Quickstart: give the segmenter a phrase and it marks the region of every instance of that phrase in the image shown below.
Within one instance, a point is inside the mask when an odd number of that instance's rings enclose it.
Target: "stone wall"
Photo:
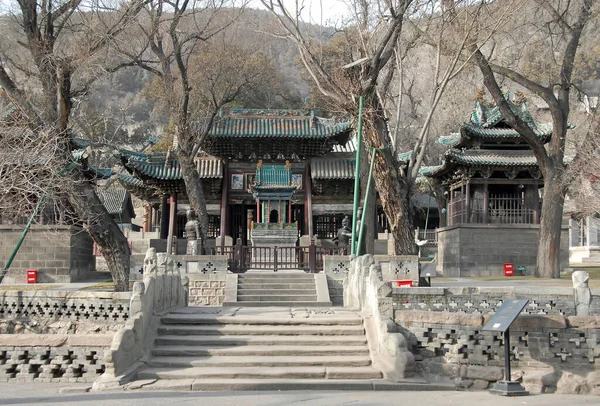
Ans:
[[[416,283],[418,280],[418,256],[413,256],[374,255],[374,258],[381,267],[383,281],[402,280],[412,280]],[[351,257],[342,255],[329,255],[323,257],[323,268],[327,278],[329,293],[332,304],[336,306],[343,306],[343,280],[348,275],[350,267]]]
[[[80,228],[69,226],[56,226],[33,225],[26,237],[14,260],[8,273],[4,279],[5,283],[26,283],[26,270],[35,268],[38,272],[37,283],[65,283],[78,281],[83,279],[95,270],[95,258],[93,254],[93,242],[90,236]],[[0,225],[0,268],[4,267],[9,259],[23,231],[23,226],[7,225]]]
[[[547,392],[600,394],[600,318],[556,315],[520,315],[510,329],[512,379],[521,381],[527,390],[534,393]],[[404,329],[417,363],[417,369],[428,375],[454,378],[461,388],[486,389],[492,382],[503,379],[504,369],[504,333],[481,330],[491,315],[422,311],[407,311],[395,310],[394,321]]]
[[[0,292],[0,382],[14,381],[59,382],[94,382],[105,370],[104,352],[109,349],[114,333],[125,325],[130,316],[130,293],[51,291],[4,291]]]
[[[499,276],[503,275],[503,263],[511,263],[515,266],[525,266],[529,275],[535,270],[537,252],[539,225],[519,224],[463,224],[456,226],[450,226],[437,229],[438,241],[438,272],[447,277]],[[569,246],[568,229],[564,227],[561,234],[560,256],[561,268],[568,267],[569,253]]]
[[[100,334],[117,330],[123,326],[130,316],[130,310],[129,303],[130,293],[53,291],[0,291],[0,334],[34,333],[39,334]]]
[[[572,316],[576,315],[575,298],[572,288],[509,287],[449,288],[394,288],[393,299],[394,309],[398,311],[412,310],[429,311],[455,312],[479,314],[494,312],[502,303],[506,299],[526,299],[530,301],[525,310],[529,314],[542,314]],[[590,314],[600,314],[600,291],[595,288],[592,292],[590,307]]]
[[[225,273],[220,273],[216,274],[212,273],[203,274],[188,274],[189,282],[189,294],[188,305],[193,306],[218,306],[222,305],[225,297],[226,275]]]
[[[181,273],[188,274],[207,274],[226,273],[228,266],[228,260],[226,255],[173,255],[171,257],[175,266],[179,269]],[[143,279],[143,265],[145,254],[132,254],[130,257],[130,281],[139,281]]]
[[[344,255],[323,255],[323,272],[325,273],[327,280],[330,299],[333,306],[344,306],[343,297],[343,280],[348,275],[350,267],[350,256]]]
[[[0,335],[0,382],[93,382],[105,371],[104,352],[110,345],[113,335],[96,335],[92,336],[80,335],[55,335],[51,334],[37,335],[25,334],[27,335]]]

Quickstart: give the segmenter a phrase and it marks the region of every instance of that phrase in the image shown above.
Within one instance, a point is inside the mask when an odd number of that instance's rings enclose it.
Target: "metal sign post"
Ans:
[[[499,331],[504,333],[505,365],[505,380],[496,382],[494,386],[490,391],[491,393],[503,396],[522,396],[530,394],[518,381],[511,381],[511,363],[510,330],[510,326],[519,315],[528,303],[528,300],[505,300],[503,303],[483,328],[482,331]]]

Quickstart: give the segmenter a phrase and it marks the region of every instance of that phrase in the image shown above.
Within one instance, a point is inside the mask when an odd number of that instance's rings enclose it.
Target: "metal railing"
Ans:
[[[240,238],[236,243],[233,247],[226,247],[223,251],[218,246],[216,252],[228,256],[228,260],[229,270],[235,273],[243,273],[250,269],[289,270],[296,269],[303,270],[307,272],[317,273],[323,270],[323,255],[347,255],[347,248],[337,247],[326,247],[316,246],[313,239],[309,246],[268,247],[266,246],[243,246]]]

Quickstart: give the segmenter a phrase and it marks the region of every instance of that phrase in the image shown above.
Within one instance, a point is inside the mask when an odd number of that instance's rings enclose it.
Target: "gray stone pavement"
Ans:
[[[254,406],[297,405],[316,406],[359,405],[414,405],[423,404],[427,406],[467,406],[474,405],[497,406],[565,406],[600,405],[600,397],[550,394],[511,398],[504,398],[484,392],[415,392],[383,391],[379,392],[339,391],[237,392],[141,392],[59,393],[59,389],[69,386],[56,384],[16,383],[2,384],[0,386],[0,405],[7,405],[126,405],[161,406],[183,404],[195,405],[199,404],[212,406],[233,405]]]

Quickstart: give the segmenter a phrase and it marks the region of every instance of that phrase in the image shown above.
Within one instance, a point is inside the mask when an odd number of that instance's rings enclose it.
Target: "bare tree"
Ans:
[[[337,67],[322,57],[320,43],[307,35],[301,23],[301,8],[287,9],[282,0],[261,0],[262,4],[277,17],[286,37],[297,45],[302,62],[320,93],[336,111],[356,117],[358,113],[357,95],[364,97],[365,146],[380,149],[374,167],[375,184],[395,242],[395,252],[401,254],[415,253],[414,233],[409,198],[425,154],[430,128],[435,112],[448,83],[464,68],[466,62],[460,60],[478,13],[465,8],[458,12],[448,12],[444,9],[439,14],[440,3],[435,1],[350,2],[353,13],[353,25],[347,28],[344,33],[353,40],[341,54],[353,60],[342,69],[343,60],[338,60]],[[414,45],[414,31],[409,32],[408,38],[402,40],[401,33],[410,17],[430,21],[422,24],[432,26],[437,34],[429,33],[426,28],[419,28],[435,39],[436,59],[432,90],[425,119],[416,138],[408,147],[414,151],[407,165],[402,166],[398,159],[389,131],[386,103],[391,91],[394,75],[402,77],[401,54]],[[447,58],[442,50],[452,49],[454,54]],[[396,66],[388,66],[394,58],[398,62]],[[401,107],[402,101],[397,99],[396,106]],[[462,27],[458,30],[453,28],[458,25]]]
[[[528,32],[521,31],[529,43],[537,43],[537,47],[528,49],[535,55],[521,55],[524,50],[522,43],[512,43],[513,57],[494,59],[495,45],[502,44],[503,33],[486,49],[481,47],[481,41],[472,43],[469,48],[474,54],[474,59],[483,75],[484,83],[507,122],[522,136],[531,147],[535,155],[544,179],[543,201],[540,224],[539,241],[535,276],[560,278],[559,249],[565,189],[563,180],[565,149],[571,104],[570,100],[573,83],[577,52],[583,40],[586,26],[594,14],[592,9],[596,3],[594,0],[585,0],[570,2],[562,2],[547,0],[537,0],[519,4],[520,12],[532,16],[533,21],[529,21]],[[550,142],[545,146],[541,139],[536,136],[532,128],[512,111],[498,82],[496,74],[522,86],[543,99],[548,106],[552,117],[553,129],[553,136]],[[506,12],[501,5],[495,9],[490,9],[492,19],[496,14]],[[522,56],[515,62],[514,53]],[[526,65],[527,61],[533,61],[532,65]],[[590,33],[590,41],[594,34]]]
[[[179,161],[190,204],[199,216],[201,236],[204,240],[208,229],[208,216],[200,178],[194,160],[201,149],[220,109],[237,98],[260,85],[260,80],[271,80],[265,71],[272,72],[266,59],[261,55],[235,45],[227,31],[243,12],[247,1],[192,1],[184,0],[170,1],[156,0],[146,10],[145,19],[139,23],[138,29],[142,32],[142,40],[134,53],[122,47],[121,52],[126,58],[123,65],[138,66],[154,73],[161,100],[169,111],[171,124],[178,143],[175,153]]]
[[[75,164],[81,162],[73,154],[72,132],[69,124],[74,98],[85,93],[97,77],[97,72],[93,67],[103,65],[104,57],[101,53],[109,48],[130,25],[144,5],[144,0],[134,0],[111,8],[111,4],[88,3],[81,0],[68,0],[52,2],[31,0],[17,0],[18,10],[7,20],[13,27],[12,35],[4,37],[4,48],[13,52],[4,52],[0,59],[0,83],[10,101],[26,119],[28,130],[38,141],[40,146],[53,146],[50,150],[46,149],[51,182],[45,177],[41,177],[42,184],[36,187],[37,199],[41,198],[50,186],[60,185],[61,192],[102,251],[115,282],[115,291],[128,291],[130,253],[126,239],[98,198],[86,172],[88,168]],[[25,168],[20,176],[29,173],[32,168]],[[40,153],[31,144],[31,154]]]

